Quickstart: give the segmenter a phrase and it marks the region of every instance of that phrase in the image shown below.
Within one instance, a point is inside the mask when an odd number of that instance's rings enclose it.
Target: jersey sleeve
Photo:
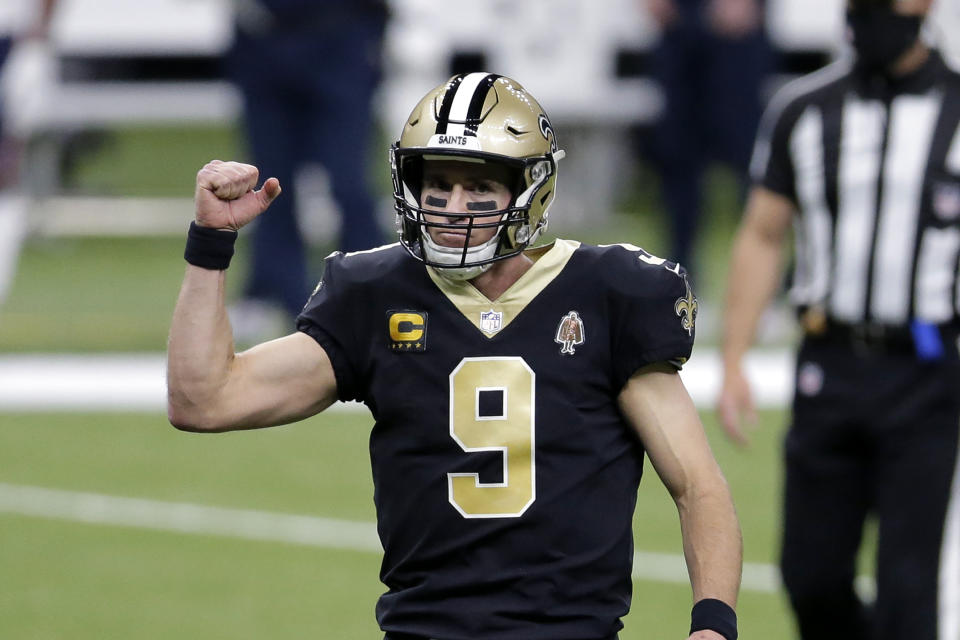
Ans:
[[[323,347],[331,361],[336,378],[338,398],[343,401],[360,400],[362,395],[360,369],[357,358],[361,351],[358,344],[358,335],[354,320],[350,316],[349,309],[353,308],[351,298],[352,292],[346,284],[347,276],[344,272],[343,254],[335,253],[326,259],[323,276],[296,320],[296,329],[310,336]]]
[[[691,356],[695,335],[695,327],[698,305],[685,270],[679,265],[660,259],[641,251],[624,251],[625,255],[618,256],[620,262],[626,261],[611,279],[612,297],[612,327],[614,382],[619,390],[638,369],[653,363],[666,362],[679,369]]]
[[[790,150],[790,139],[791,131],[797,115],[797,105],[788,98],[793,94],[783,91],[770,102],[759,127],[750,167],[751,180],[755,183],[796,202],[795,177]]]

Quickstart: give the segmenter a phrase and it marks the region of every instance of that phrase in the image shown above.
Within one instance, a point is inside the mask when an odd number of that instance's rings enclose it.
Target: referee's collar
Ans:
[[[930,48],[928,57],[920,67],[904,76],[892,77],[876,74],[866,75],[854,68],[852,75],[858,91],[866,97],[876,98],[891,97],[901,94],[924,94],[937,85],[945,70],[946,66],[940,53],[936,49]]]

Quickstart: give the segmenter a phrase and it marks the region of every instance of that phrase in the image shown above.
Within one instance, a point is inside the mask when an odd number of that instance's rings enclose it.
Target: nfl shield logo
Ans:
[[[481,313],[480,318],[480,328],[485,334],[492,335],[500,331],[502,327],[502,320],[503,316],[502,312],[497,312],[492,309]]]
[[[933,210],[936,216],[941,220],[950,221],[960,217],[960,184],[956,184],[944,182],[934,184],[932,199]]]

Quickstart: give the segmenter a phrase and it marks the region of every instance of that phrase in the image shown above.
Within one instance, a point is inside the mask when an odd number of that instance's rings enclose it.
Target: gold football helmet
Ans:
[[[400,139],[391,146],[391,165],[400,242],[410,254],[428,265],[442,269],[441,273],[452,279],[470,279],[488,269],[493,262],[517,255],[530,245],[547,226],[547,212],[555,197],[557,161],[565,155],[558,147],[550,121],[536,100],[515,81],[503,76],[487,73],[459,74],[430,91],[413,110],[404,127]],[[508,167],[513,177],[511,204],[493,219],[489,212],[456,214],[457,219],[467,218],[467,236],[463,247],[443,247],[434,242],[428,232],[430,227],[449,227],[453,222],[427,222],[425,212],[437,218],[438,212],[422,209],[420,200],[424,160],[442,160],[495,163]],[[471,248],[469,238],[473,229],[493,226],[499,229],[490,241]]]

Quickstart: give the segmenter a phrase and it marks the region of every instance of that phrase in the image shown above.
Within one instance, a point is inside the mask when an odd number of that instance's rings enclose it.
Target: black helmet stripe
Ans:
[[[453,103],[454,97],[464,77],[464,73],[454,77],[450,82],[447,90],[444,95],[439,112],[436,115],[438,122],[435,134],[445,134],[447,131],[447,125],[450,113]]]
[[[466,123],[465,131],[466,135],[471,135],[476,136],[477,130],[485,101],[488,94],[495,81],[502,76],[495,74],[490,74],[480,82],[471,99],[470,105],[465,119]]]

